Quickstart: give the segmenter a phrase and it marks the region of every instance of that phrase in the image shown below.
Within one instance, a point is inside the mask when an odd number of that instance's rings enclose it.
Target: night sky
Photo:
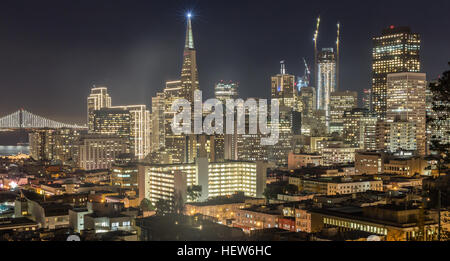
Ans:
[[[22,107],[37,114],[65,122],[86,123],[86,99],[92,85],[107,85],[114,105],[133,104],[150,104],[151,98],[157,91],[163,90],[165,81],[179,78],[185,34],[185,13],[189,10],[194,11],[193,26],[200,78],[200,87],[204,92],[204,97],[212,97],[214,83],[220,80],[235,80],[241,83],[239,92],[242,97],[259,97],[268,98],[270,94],[270,76],[279,72],[279,60],[285,60],[288,73],[302,76],[304,70],[302,57],[306,57],[311,65],[313,57],[313,35],[316,17],[320,14],[322,18],[318,47],[334,47],[337,21],[342,23],[341,42],[341,89],[360,90],[370,87],[372,36],[380,34],[382,29],[390,25],[408,25],[422,36],[422,54],[423,72],[428,73],[428,79],[435,79],[440,73],[448,68],[447,63],[450,59],[450,0],[406,1],[371,1],[229,0],[169,1],[133,0],[53,0],[7,1],[1,0],[0,5],[0,116],[6,115]]]

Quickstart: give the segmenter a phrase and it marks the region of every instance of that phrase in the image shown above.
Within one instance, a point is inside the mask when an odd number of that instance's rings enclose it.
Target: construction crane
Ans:
[[[320,15],[319,16],[317,19],[316,29],[314,35],[313,42],[314,40],[314,74],[317,74],[318,68],[317,69],[318,64],[318,60],[317,62],[318,56],[317,58],[318,54],[317,45],[319,33],[320,23],[321,20]],[[314,76],[315,82],[315,87],[317,88],[318,79],[317,75]]]
[[[309,75],[307,76],[309,77],[311,73],[308,65],[305,58],[303,58],[303,60],[305,67],[305,75]]]
[[[309,86],[310,84],[311,75],[311,71],[310,71],[309,67],[305,58],[303,58],[304,65],[305,67],[305,71],[303,79],[305,83],[305,84]]]

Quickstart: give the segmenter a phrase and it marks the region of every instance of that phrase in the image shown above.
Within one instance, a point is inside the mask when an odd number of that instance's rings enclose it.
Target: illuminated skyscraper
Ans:
[[[331,93],[330,102],[330,114],[329,133],[333,133],[335,132],[341,135],[343,131],[343,124],[344,122],[343,117],[345,111],[349,111],[357,107],[357,92],[344,91],[342,92],[335,92]]]
[[[165,150],[170,158],[168,163],[180,163],[187,162],[187,139],[186,135],[175,135],[172,131],[171,124],[176,113],[171,112],[171,107],[175,100],[180,99],[185,99],[190,102],[193,107],[194,101],[194,92],[199,89],[198,73],[196,59],[196,51],[194,47],[194,41],[191,20],[191,16],[190,12],[187,16],[187,28],[186,37],[181,74],[180,80],[166,82],[166,88],[164,89],[165,105],[164,118],[165,134]]]
[[[181,163],[185,162],[186,140],[186,135],[176,135],[172,132],[172,128],[171,126],[175,113],[171,111],[172,104],[178,99],[185,98],[181,95],[183,95],[181,85],[181,81],[176,81],[166,82],[166,87],[164,90],[165,103],[164,114],[164,138],[165,150],[169,158],[169,163]]]
[[[275,76],[271,76],[271,99],[278,99],[280,106],[285,106],[293,109],[298,111],[297,98],[297,91],[295,83],[295,76],[286,73],[286,69],[285,66],[284,61],[281,61],[281,68],[280,73]]]
[[[302,87],[299,94],[299,99],[302,105],[302,111],[305,117],[306,116],[311,117],[313,113],[314,110],[316,110],[316,91],[314,87]]]
[[[361,119],[368,114],[368,110],[359,108],[355,108],[344,112],[343,119],[343,135],[345,143],[352,147],[359,148],[360,146],[360,138],[361,132],[360,134],[361,129],[360,127]]]
[[[377,113],[379,118],[384,120],[386,116],[387,75],[391,73],[410,72],[419,72],[421,68],[419,56],[421,39],[418,33],[412,33],[409,27],[397,27],[391,26],[383,31],[381,36],[373,37],[373,52],[372,71],[373,75],[372,84],[372,109]]]
[[[336,56],[333,48],[325,48],[320,52],[318,54],[318,67],[317,76],[318,82],[316,95],[317,99],[317,109],[325,111],[326,118],[329,119],[330,115],[330,103],[331,93],[336,91]]]
[[[51,161],[55,161],[64,165],[70,165],[75,164],[75,162],[78,152],[76,144],[81,134],[81,131],[67,128],[63,128],[61,129],[39,129],[29,133],[30,153],[32,158],[36,160]]]
[[[367,151],[372,151],[377,149],[377,136],[376,128],[378,119],[375,113],[369,111],[368,113],[361,118],[360,117],[359,125],[360,129],[359,131],[360,135],[359,142],[359,147]]]
[[[299,113],[292,110],[294,109],[284,106],[279,108],[279,124],[278,122],[279,136],[278,143],[272,146],[270,146],[268,151],[269,155],[269,161],[273,162],[280,166],[287,166],[288,162],[288,157],[289,153],[293,150],[293,135],[295,131],[293,127],[298,127],[301,133],[301,124],[295,124],[296,120],[296,115]],[[300,134],[299,132],[294,134]]]
[[[131,116],[129,111],[121,108],[102,108],[102,109],[94,111],[94,123],[93,132],[99,134],[104,134],[115,135],[125,139],[127,141],[129,148],[129,152],[134,152],[134,147],[131,141]]]
[[[163,148],[165,144],[165,134],[164,119],[165,101],[165,97],[164,93],[157,93],[156,97],[152,97],[151,126],[152,131],[151,132],[151,152],[155,152]]]
[[[196,58],[196,51],[194,47],[194,41],[192,29],[191,18],[190,12],[187,16],[187,25],[186,38],[183,58],[183,62],[180,81],[181,81],[181,85],[182,97],[186,98],[188,101],[193,102],[193,95],[194,91],[199,89],[198,71],[197,67]]]
[[[246,134],[240,134],[232,135],[236,137],[236,144],[232,144],[237,148],[231,152],[236,153],[236,160],[253,161],[268,161],[268,146],[261,145],[261,140],[263,136],[258,130],[256,134],[251,134],[247,131],[250,129],[250,126],[255,123],[250,119],[251,106],[247,109],[245,109],[245,126]]]
[[[95,87],[95,86],[91,89],[91,93],[87,99],[87,115],[89,131],[93,131],[93,123],[94,111],[99,110],[103,108],[107,108],[111,107],[111,98],[108,93],[107,91],[107,87]]]
[[[416,130],[416,137],[412,138],[416,140],[419,155],[425,155],[426,147],[426,75],[422,73],[396,73],[387,75],[387,106],[386,119],[389,123],[399,119],[403,121],[414,123]]]
[[[372,111],[372,90],[370,89],[364,89],[363,91],[363,95],[362,100],[363,108],[365,108],[369,110],[370,111]]]
[[[115,106],[110,108],[121,109],[129,112],[130,116],[130,127],[131,147],[135,149],[132,152],[137,159],[144,159],[150,151],[150,125],[151,121],[150,116],[150,112],[146,109],[146,105],[128,105],[124,106]]]
[[[215,85],[215,98],[219,100],[224,104],[225,104],[227,99],[236,99],[238,96],[238,84],[234,82],[231,81],[227,82],[221,81]]]
[[[214,138],[215,147],[215,153],[218,154],[215,161],[227,159],[228,160],[233,160],[237,159],[237,144],[236,123],[234,123],[235,134],[216,134]],[[221,101],[223,105],[223,111],[226,112],[226,100],[231,99],[238,99],[238,88],[239,84],[231,81],[227,82],[221,81],[215,85],[215,98]],[[226,121],[224,126],[226,128]]]

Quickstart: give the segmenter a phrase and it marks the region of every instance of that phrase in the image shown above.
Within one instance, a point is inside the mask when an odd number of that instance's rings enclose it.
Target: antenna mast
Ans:
[[[334,91],[339,91],[340,83],[340,22],[338,22],[337,25],[337,33],[336,50],[337,48],[336,57],[336,90]]]

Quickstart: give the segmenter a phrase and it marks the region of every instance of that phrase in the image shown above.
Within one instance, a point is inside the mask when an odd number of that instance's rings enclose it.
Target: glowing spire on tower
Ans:
[[[192,30],[192,26],[191,21],[192,13],[190,12],[188,12],[186,16],[187,16],[187,28],[186,37],[185,48],[192,49],[194,49],[194,42]]]

